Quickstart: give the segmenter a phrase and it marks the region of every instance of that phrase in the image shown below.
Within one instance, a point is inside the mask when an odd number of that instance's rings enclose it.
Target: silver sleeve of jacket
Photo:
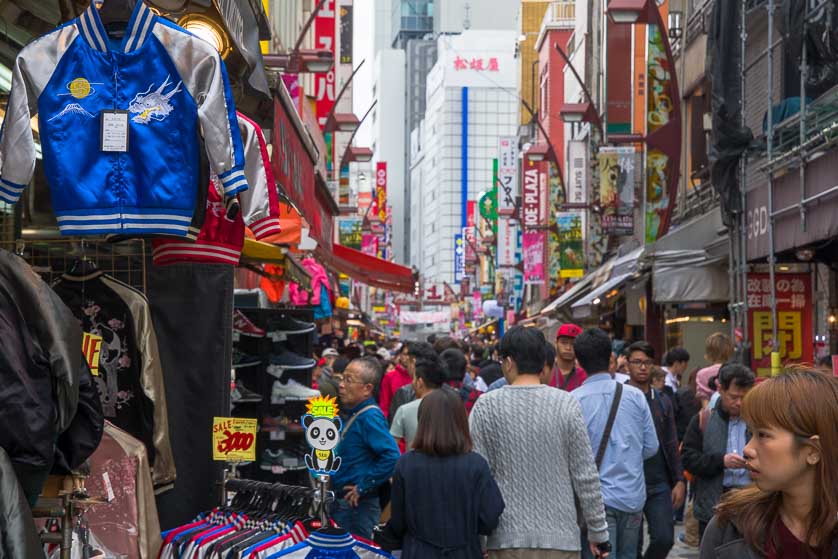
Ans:
[[[31,43],[18,54],[12,72],[12,84],[0,138],[0,200],[12,204],[17,202],[31,179],[34,171],[36,156],[36,150],[30,120],[37,112],[37,100],[49,81],[58,63],[70,44],[79,35],[76,26],[66,26]]]
[[[198,105],[198,114],[211,169],[219,178],[223,184],[226,198],[232,197],[248,188],[244,171],[244,152],[235,112],[234,102],[224,63],[219,55],[209,43],[179,30],[158,22],[152,32],[166,49],[177,69],[180,78]]]
[[[244,222],[248,227],[270,216],[270,204],[265,164],[255,126],[240,117],[238,121],[242,137],[245,155],[245,173],[249,189],[239,195]],[[259,238],[260,237],[255,230],[254,234]]]

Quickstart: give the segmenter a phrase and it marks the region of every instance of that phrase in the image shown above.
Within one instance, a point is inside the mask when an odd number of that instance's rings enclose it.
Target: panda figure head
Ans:
[[[342,423],[339,417],[330,418],[322,417],[316,417],[307,414],[303,418],[303,424],[306,429],[306,438],[309,445],[316,450],[325,451],[331,451],[340,443],[340,431],[342,427]]]

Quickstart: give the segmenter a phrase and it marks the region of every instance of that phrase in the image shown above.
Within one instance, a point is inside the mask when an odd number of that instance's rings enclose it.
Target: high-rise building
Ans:
[[[435,0],[392,0],[391,9],[391,29],[392,39],[391,43],[393,48],[404,48],[409,40],[423,38],[434,32],[434,8]]]
[[[422,270],[427,284],[454,284],[455,236],[461,233],[468,200],[476,200],[481,193],[492,188],[493,159],[497,157],[499,136],[515,136],[518,124],[517,69],[514,53],[517,30],[467,30],[459,35],[442,35],[437,40],[437,61],[427,78],[427,105],[424,119],[412,133],[411,160],[411,263]]]

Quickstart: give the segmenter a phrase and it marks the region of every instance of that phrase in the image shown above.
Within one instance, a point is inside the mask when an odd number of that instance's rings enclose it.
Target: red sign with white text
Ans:
[[[336,0],[326,0],[316,17],[314,22],[315,42],[315,48],[331,51],[334,55],[336,48]],[[325,127],[327,117],[332,109],[336,96],[335,72],[334,67],[327,72],[314,75],[315,85],[314,89],[316,108],[316,115],[321,128]],[[318,4],[318,0],[313,0],[314,7]]]

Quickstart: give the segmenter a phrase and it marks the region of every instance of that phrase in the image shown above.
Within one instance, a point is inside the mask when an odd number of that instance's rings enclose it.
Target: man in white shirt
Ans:
[[[688,351],[682,347],[675,347],[668,351],[664,357],[663,368],[667,374],[665,380],[665,391],[672,399],[679,389],[683,373],[687,370],[690,358]]]
[[[404,450],[410,449],[418,427],[418,411],[423,397],[433,391],[441,388],[447,377],[447,368],[440,358],[432,359],[418,358],[415,365],[415,376],[413,380],[413,385],[416,395],[416,399],[399,407],[396,412],[390,430],[391,435],[397,439],[404,439]]]

